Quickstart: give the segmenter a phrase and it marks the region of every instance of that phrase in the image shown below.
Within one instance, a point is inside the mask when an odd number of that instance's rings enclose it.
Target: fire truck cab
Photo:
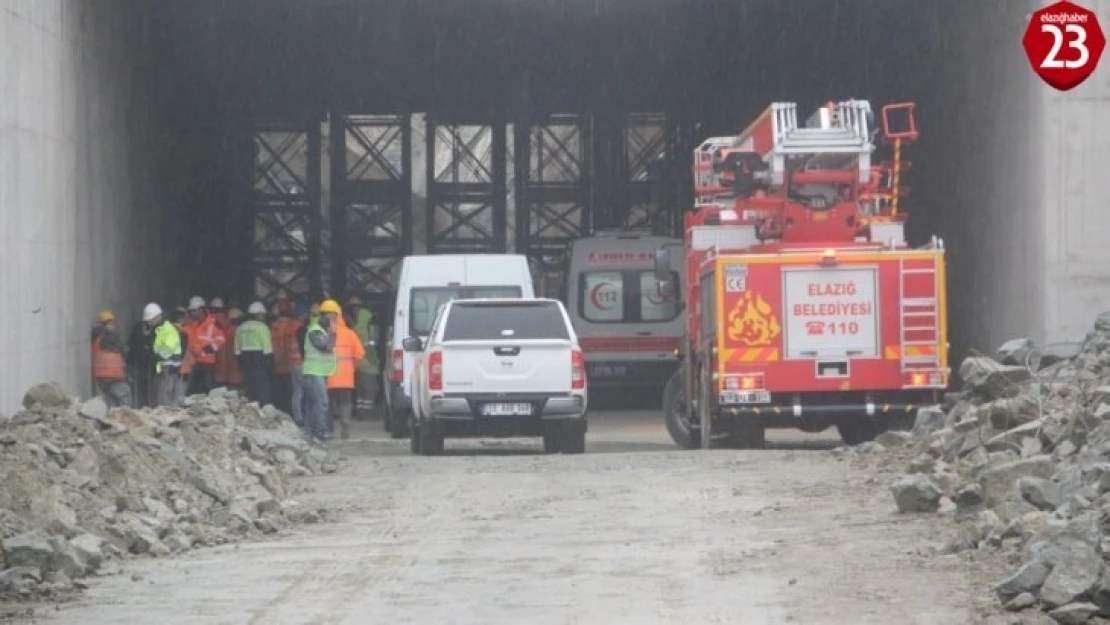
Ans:
[[[900,185],[902,144],[917,137],[911,103],[884,106],[880,130],[871,131],[874,118],[866,101],[853,100],[825,105],[802,126],[798,124],[794,103],[775,103],[739,136],[708,139],[694,153],[695,206],[684,214],[685,300],[688,304],[686,333],[680,347],[682,366],[667,384],[663,399],[668,431],[679,446],[708,448],[713,440],[740,447],[763,447],[765,428],[797,428],[814,433],[835,425],[848,445],[869,440],[895,423],[909,420],[918,406],[937,403],[948,384],[944,248],[935,236],[924,247],[910,248],[903,236],[905,216],[899,212],[899,198],[907,192]],[[873,138],[880,133],[891,153],[890,160],[872,165]],[[656,252],[657,279],[664,280],[674,251],[662,248]]]

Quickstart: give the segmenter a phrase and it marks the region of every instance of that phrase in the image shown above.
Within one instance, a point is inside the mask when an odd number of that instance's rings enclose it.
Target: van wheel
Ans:
[[[565,454],[583,454],[585,451],[585,442],[586,430],[584,423],[573,422],[561,424],[557,431],[558,451]]]
[[[846,445],[853,446],[874,440],[880,432],[878,425],[871,418],[859,418],[848,421],[839,422],[835,425],[843,441]]]
[[[685,410],[685,400],[686,394],[681,368],[671,376],[665,387],[663,395],[663,408],[666,427],[669,434],[673,441],[684,449],[695,449],[701,446],[700,428],[693,423]]]
[[[403,409],[398,409],[391,412],[389,430],[392,439],[402,439],[409,435],[409,419],[412,411]]]
[[[442,455],[445,447],[444,436],[441,430],[431,422],[426,422],[417,427],[419,440],[418,443],[421,454],[427,456],[435,456]]]

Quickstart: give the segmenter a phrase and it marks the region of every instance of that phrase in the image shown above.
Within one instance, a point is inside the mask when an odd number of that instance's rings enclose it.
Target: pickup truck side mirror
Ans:
[[[403,339],[402,344],[403,350],[406,352],[419,352],[423,350],[423,343],[419,337],[410,336]]]

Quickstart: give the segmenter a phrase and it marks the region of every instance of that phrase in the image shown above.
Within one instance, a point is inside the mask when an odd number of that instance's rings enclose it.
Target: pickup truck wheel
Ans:
[[[585,437],[586,433],[584,424],[576,423],[567,423],[561,425],[558,429],[558,451],[567,454],[583,454],[585,451]]]
[[[853,446],[872,440],[880,433],[880,429],[876,423],[868,418],[855,419],[857,420],[838,422],[836,426],[843,441],[846,445]]]
[[[685,410],[685,390],[681,368],[673,374],[665,387],[663,395],[663,405],[665,422],[668,433],[674,442],[684,449],[694,449],[699,448],[701,443],[700,428],[694,425]]]
[[[409,425],[410,411],[405,409],[396,409],[391,412],[389,429],[392,439],[402,439],[409,435]]]
[[[419,433],[419,440],[420,454],[428,456],[437,456],[442,454],[444,450],[444,437],[442,431],[431,422],[425,422],[418,427]]]

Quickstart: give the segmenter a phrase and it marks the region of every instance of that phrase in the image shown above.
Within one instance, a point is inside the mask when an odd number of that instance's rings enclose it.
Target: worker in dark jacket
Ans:
[[[152,407],[156,405],[153,381],[155,373],[153,352],[154,332],[148,323],[139,320],[132,328],[128,341],[126,359],[133,392],[132,397],[134,408]]]

